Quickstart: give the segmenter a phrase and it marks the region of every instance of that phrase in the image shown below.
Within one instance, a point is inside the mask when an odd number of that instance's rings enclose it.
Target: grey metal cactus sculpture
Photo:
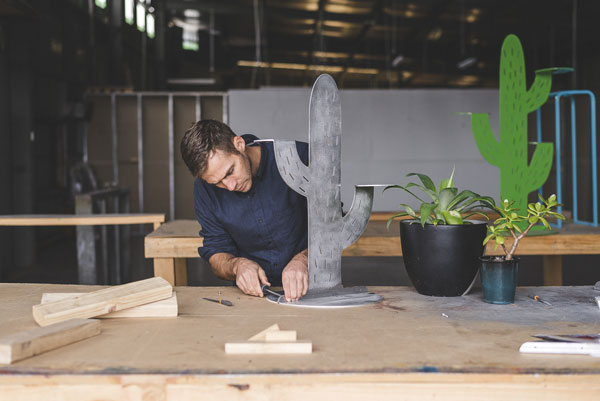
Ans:
[[[341,189],[341,109],[338,89],[332,77],[324,73],[318,77],[313,86],[310,99],[309,114],[309,166],[305,165],[298,156],[295,141],[274,141],[275,156],[279,171],[286,184],[303,196],[307,197],[308,213],[309,290],[306,297],[344,293],[339,291],[342,287],[341,266],[341,254],[343,249],[353,243],[363,232],[368,222],[373,202],[373,186],[356,186],[354,201],[348,213],[342,217],[340,193]],[[356,294],[357,291],[345,292]]]

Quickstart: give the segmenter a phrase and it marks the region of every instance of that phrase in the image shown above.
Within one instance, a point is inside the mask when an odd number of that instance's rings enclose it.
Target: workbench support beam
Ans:
[[[563,280],[562,255],[543,255],[543,284],[546,286],[562,286]]]

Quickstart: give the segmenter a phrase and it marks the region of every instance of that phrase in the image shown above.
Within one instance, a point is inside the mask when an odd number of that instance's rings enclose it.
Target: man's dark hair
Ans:
[[[216,120],[202,120],[193,124],[185,133],[180,145],[180,149],[183,160],[191,173],[195,177],[200,177],[206,169],[209,156],[216,150],[220,150],[229,153],[239,153],[233,143],[233,139],[236,135],[228,125]]]

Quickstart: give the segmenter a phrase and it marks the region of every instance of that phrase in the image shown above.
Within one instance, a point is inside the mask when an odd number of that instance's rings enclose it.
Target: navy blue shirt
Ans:
[[[202,247],[198,248],[199,255],[206,260],[216,253],[227,253],[252,260],[262,267],[272,285],[281,285],[281,272],[295,255],[307,248],[307,212],[306,199],[287,186],[281,177],[277,168],[272,142],[260,142],[254,146],[261,146],[261,158],[257,173],[252,179],[252,188],[246,193],[229,191],[199,179],[195,179],[194,194],[196,216],[202,228],[199,234],[204,238]],[[308,143],[296,142],[299,158],[308,166]],[[247,144],[257,139],[254,135],[242,135]]]

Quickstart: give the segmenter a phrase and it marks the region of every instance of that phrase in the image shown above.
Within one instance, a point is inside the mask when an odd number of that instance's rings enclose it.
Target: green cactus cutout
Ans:
[[[537,147],[529,164],[527,149],[528,142],[527,119],[528,114],[536,110],[546,102],[550,92],[553,72],[565,72],[571,69],[557,68],[548,68],[535,71],[535,80],[528,91],[526,87],[525,64],[522,46],[517,36],[511,34],[506,37],[502,45],[500,65],[500,142],[496,140],[490,126],[488,113],[472,113],[471,118],[472,132],[482,156],[491,164],[500,168],[500,199],[508,199],[515,202],[514,207],[523,210],[527,210],[528,193],[536,190],[545,183],[549,175],[553,159],[553,143],[534,143]]]

